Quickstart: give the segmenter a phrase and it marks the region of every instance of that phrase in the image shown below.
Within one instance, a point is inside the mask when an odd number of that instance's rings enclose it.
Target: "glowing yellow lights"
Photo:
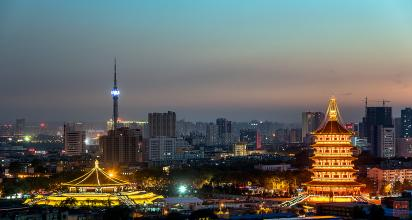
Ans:
[[[27,135],[28,136],[24,136],[24,141],[26,142],[30,142],[32,138],[31,136]]]
[[[365,185],[356,182],[356,171],[353,162],[355,158],[352,151],[353,147],[350,142],[352,133],[346,129],[341,125],[341,118],[336,100],[333,96],[329,101],[325,120],[317,131],[313,132],[316,143],[312,145],[314,152],[312,168],[312,181],[304,184],[307,186],[307,193],[311,196],[307,201],[320,202],[350,202],[355,200],[352,195],[360,196],[361,189]]]
[[[32,205],[36,204],[39,205],[60,206],[81,207],[99,207],[116,206],[122,204],[129,205],[152,204],[154,200],[163,198],[164,197],[153,193],[142,191],[133,191],[131,185],[129,182],[115,178],[115,171],[113,171],[106,173],[99,167],[99,161],[96,160],[93,168],[83,175],[69,182],[60,185],[68,187],[70,193],[54,193],[48,196],[39,195],[33,198],[25,200],[25,204]],[[127,190],[132,190],[132,191],[125,191]]]

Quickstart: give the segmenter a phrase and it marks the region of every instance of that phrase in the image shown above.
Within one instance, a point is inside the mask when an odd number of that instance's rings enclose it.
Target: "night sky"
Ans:
[[[112,1],[92,0],[65,1],[1,0],[0,5],[0,121],[11,121],[18,117],[24,117],[31,121],[71,120],[102,121],[111,117],[111,101],[110,92],[112,84],[113,58],[117,56],[120,91],[120,116],[129,119],[146,119],[148,112],[174,110],[179,119],[210,121],[222,116],[234,121],[245,121],[253,119],[286,122],[298,122],[302,111],[325,109],[329,96],[336,95],[345,121],[358,121],[362,117],[364,97],[368,96],[370,100],[389,99],[394,109],[394,116],[399,115],[399,108],[412,105],[412,1],[346,0],[338,1],[292,0],[288,1],[197,0],[154,0]]]

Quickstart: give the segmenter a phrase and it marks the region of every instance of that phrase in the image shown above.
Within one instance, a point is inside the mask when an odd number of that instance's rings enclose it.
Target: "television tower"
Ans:
[[[115,57],[114,62],[114,83],[112,91],[111,89],[111,93],[113,100],[113,129],[114,131],[117,127],[118,119],[118,101],[120,92],[119,91],[117,85],[117,62]]]

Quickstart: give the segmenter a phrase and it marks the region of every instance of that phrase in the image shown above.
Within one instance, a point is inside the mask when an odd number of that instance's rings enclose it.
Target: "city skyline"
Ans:
[[[411,67],[408,59],[412,54],[412,29],[407,24],[411,22],[412,3],[405,1],[388,2],[364,1],[358,4],[352,1],[325,2],[321,1],[301,2],[290,1],[258,2],[239,1],[235,6],[234,1],[200,1],[195,4],[188,1],[177,1],[172,4],[144,1],[114,4],[104,3],[96,6],[89,2],[69,2],[55,4],[51,1],[31,2],[2,1],[0,9],[0,72],[3,79],[0,83],[0,98],[3,102],[1,122],[23,117],[33,121],[78,120],[83,121],[104,121],[112,117],[110,92],[114,56],[118,57],[119,89],[121,93],[119,113],[120,117],[130,119],[145,119],[148,112],[175,111],[179,119],[183,118],[192,121],[213,121],[217,118],[224,117],[234,121],[245,121],[253,119],[295,123],[300,121],[301,111],[322,111],[323,101],[334,95],[339,99],[345,113],[345,121],[359,122],[364,114],[364,99],[367,95],[371,100],[389,99],[395,117],[400,117],[400,109],[409,106],[412,77],[407,73]],[[381,106],[379,102],[370,102],[370,106]]]

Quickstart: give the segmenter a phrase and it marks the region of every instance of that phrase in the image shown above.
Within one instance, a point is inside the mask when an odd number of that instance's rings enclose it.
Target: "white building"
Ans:
[[[168,161],[173,160],[176,153],[176,138],[161,136],[163,137],[158,137],[150,138],[149,141],[149,160],[152,161]]]
[[[85,153],[85,147],[86,133],[83,129],[83,127],[81,123],[65,123],[64,126],[64,154],[68,156],[72,156],[79,155]]]
[[[384,158],[390,158],[395,157],[395,133],[394,128],[390,127],[385,127],[379,126],[378,129],[379,129],[378,134],[378,140],[377,145],[378,143],[378,156]]]

